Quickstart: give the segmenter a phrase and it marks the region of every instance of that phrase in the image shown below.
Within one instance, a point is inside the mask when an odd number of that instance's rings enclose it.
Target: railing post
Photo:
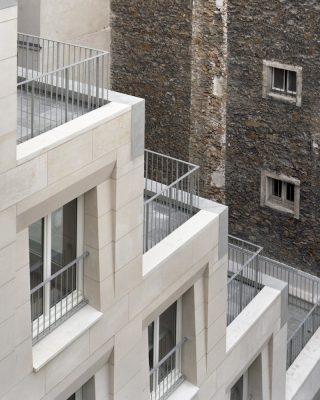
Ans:
[[[99,106],[99,59],[97,56],[96,61],[96,103],[95,105],[97,109]]]
[[[34,101],[35,89],[34,87],[35,81],[32,81],[31,86],[32,84],[31,91],[31,138],[35,137],[34,136]]]
[[[169,196],[168,207],[169,205],[168,210],[168,234],[172,233],[171,232],[171,223],[172,215],[171,217],[172,209],[172,187],[170,187],[169,190]]]
[[[147,204],[145,204],[144,209],[145,214],[145,218],[144,222],[145,228],[144,247],[144,252],[148,251],[148,247],[149,231],[149,203]]]
[[[259,271],[259,255],[257,255],[254,260],[255,268],[255,295],[257,295],[258,291],[258,287]]]
[[[68,67],[65,71],[65,122],[68,122],[68,109],[69,91],[69,70]]]

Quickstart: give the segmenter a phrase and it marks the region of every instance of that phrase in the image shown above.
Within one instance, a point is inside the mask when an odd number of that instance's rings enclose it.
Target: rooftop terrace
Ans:
[[[21,143],[82,115],[107,103],[108,99],[107,77],[109,54],[100,50],[70,44],[19,33],[18,38],[18,50],[17,89],[18,96],[17,107],[17,119],[18,123],[17,142]]]

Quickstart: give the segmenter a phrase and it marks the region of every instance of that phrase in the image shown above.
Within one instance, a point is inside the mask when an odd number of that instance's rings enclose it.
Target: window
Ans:
[[[280,100],[292,103],[296,103],[297,106],[301,106],[302,84],[302,68],[284,64],[277,62],[263,61],[263,98],[271,97]]]
[[[288,95],[296,95],[296,72],[278,68],[272,68],[272,90],[282,92]]]
[[[56,325],[62,317],[73,310],[82,303],[83,299],[82,257],[83,253],[83,197],[72,201],[40,220],[32,224],[29,228],[29,248],[30,270],[31,300],[31,315],[33,323],[33,335],[34,341],[38,340],[46,331]]]
[[[154,400],[162,399],[177,388],[184,378],[181,372],[181,348],[185,340],[182,340],[181,327],[181,299],[173,304],[148,326],[149,361],[150,373],[150,385],[151,399]]]
[[[261,205],[270,207],[277,210],[294,214],[295,218],[299,218],[300,185],[300,181],[294,178],[289,177],[268,172],[262,170],[261,183]]]

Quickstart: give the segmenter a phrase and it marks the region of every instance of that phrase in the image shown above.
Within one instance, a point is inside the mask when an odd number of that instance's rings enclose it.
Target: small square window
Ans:
[[[302,68],[288,65],[277,62],[263,61],[263,97],[265,98],[270,97],[292,103],[296,103],[297,106],[301,106],[302,82]]]
[[[290,213],[294,214],[295,218],[299,218],[300,185],[300,181],[294,178],[289,177],[268,172],[262,170],[261,179],[261,206],[267,206],[276,210]]]

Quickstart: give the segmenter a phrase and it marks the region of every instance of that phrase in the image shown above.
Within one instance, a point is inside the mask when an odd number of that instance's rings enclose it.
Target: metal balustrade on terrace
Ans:
[[[18,38],[17,101],[17,120],[18,124],[17,135],[17,142],[21,143],[67,122],[107,103],[107,77],[109,54],[103,51],[19,33]]]
[[[144,193],[144,252],[149,250],[194,215],[198,211],[199,203],[198,189],[199,185],[199,167],[193,164],[154,152],[149,150],[145,150],[144,167],[145,186]]]
[[[306,344],[320,326],[320,308],[319,304],[320,294],[320,279],[316,277],[279,262],[270,259],[261,255],[263,249],[253,244],[231,236],[229,236],[229,240],[228,305],[227,320],[228,326],[253,299],[262,288],[263,276],[264,274],[288,283],[288,330],[287,353],[287,368],[291,367],[290,366]]]

